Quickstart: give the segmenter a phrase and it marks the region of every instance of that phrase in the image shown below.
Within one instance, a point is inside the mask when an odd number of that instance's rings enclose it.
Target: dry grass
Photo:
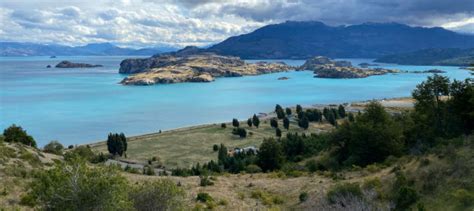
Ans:
[[[232,133],[233,126],[227,122],[227,128],[221,128],[220,124],[205,125],[179,129],[146,135],[133,137],[128,137],[128,146],[127,155],[128,159],[138,161],[145,161],[155,156],[159,157],[164,166],[169,168],[180,167],[189,167],[194,164],[198,163],[202,163],[217,159],[217,153],[211,149],[214,144],[223,144],[230,149],[237,147],[254,146],[258,147],[265,137],[275,137],[275,129],[271,128],[268,120],[261,120],[260,128],[249,127],[245,121],[239,124],[249,132],[247,138],[240,138]],[[329,130],[333,127],[328,124],[310,124],[309,130],[304,130],[298,127],[296,122],[291,122],[289,131],[282,129],[283,137],[287,132],[310,133],[318,133],[324,130]],[[103,152],[107,152],[107,148],[105,142],[101,142],[91,146],[96,151]],[[279,124],[281,129],[283,124],[280,119]]]

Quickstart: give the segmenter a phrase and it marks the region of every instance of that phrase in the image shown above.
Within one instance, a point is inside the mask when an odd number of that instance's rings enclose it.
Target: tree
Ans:
[[[350,122],[354,122],[355,120],[354,114],[353,113],[349,113],[348,116],[349,123]]]
[[[278,128],[276,128],[276,136],[280,138],[282,135],[282,131]]]
[[[284,110],[286,111],[286,115],[288,115],[288,116],[292,114],[292,112],[291,108],[288,108],[288,107]]]
[[[328,120],[330,112],[332,112],[327,108],[326,107],[323,109],[323,113],[324,119]]]
[[[278,122],[276,118],[272,118],[270,121],[270,123],[271,127],[276,128],[278,128]]]
[[[115,168],[98,166],[90,167],[81,159],[77,158],[70,161],[57,164],[54,168],[40,171],[30,185],[31,190],[26,196],[37,202],[40,207],[46,210],[126,210],[131,209],[132,203],[128,196],[128,188],[127,181]]]
[[[228,157],[227,153],[227,149],[222,143],[219,148],[218,155],[218,160],[219,164],[221,164],[225,163]]]
[[[250,117],[247,121],[248,126],[251,127],[252,127],[252,123],[253,125],[252,120]]]
[[[345,109],[343,105],[339,105],[338,108],[338,113],[341,118],[345,118],[346,117],[346,113]]]
[[[289,120],[286,116],[283,120],[283,125],[285,129],[289,130],[290,121]]]
[[[308,130],[309,125],[309,121],[307,117],[305,116],[304,116],[300,119],[299,119],[298,123],[299,127],[300,127],[306,130],[307,128]]]
[[[264,172],[275,170],[280,168],[284,161],[284,157],[283,155],[282,148],[279,142],[272,138],[268,138],[270,139],[264,139],[259,149],[259,153],[257,154],[258,160],[257,162]]]
[[[221,128],[226,128],[226,123],[221,123]]]
[[[32,147],[36,147],[36,142],[33,138],[33,137],[27,134],[26,130],[23,130],[22,127],[21,127],[14,124],[4,130],[3,134],[5,143],[6,142],[17,143],[21,143]]]
[[[214,144],[213,147],[213,151],[215,151],[215,152],[219,150],[219,146],[216,144]]]
[[[62,144],[57,141],[51,141],[51,142],[44,146],[43,151],[49,153],[55,154],[58,155],[62,155],[62,154],[64,147]]]
[[[117,155],[122,156],[127,149],[127,141],[125,135],[122,133],[119,134],[115,133],[109,133],[107,140],[107,145],[109,153],[113,155]]]
[[[185,194],[184,190],[176,185],[174,182],[168,179],[161,179],[154,182],[147,181],[134,187],[130,193],[130,197],[133,202],[134,208],[139,211],[160,210],[181,210],[183,207],[183,205]]]
[[[247,131],[243,128],[234,128],[232,132],[235,135],[239,135],[240,138],[245,138],[247,135]]]
[[[337,150],[334,153],[335,158],[341,163],[347,165],[354,165],[365,166],[372,163],[383,161],[390,155],[397,156],[402,152],[403,146],[403,131],[401,125],[393,120],[393,118],[388,114],[380,103],[374,102],[370,102],[364,112],[358,116],[357,120],[353,123],[350,124],[346,122],[341,125],[332,135],[332,139],[331,141]]]
[[[277,104],[275,108],[275,112],[276,112],[278,120],[279,119],[281,119],[285,117],[285,113],[283,109],[280,105]]]
[[[254,124],[256,128],[258,128],[260,123],[260,121],[258,117],[257,117],[255,113],[252,118],[253,126]]]
[[[303,111],[302,107],[300,107],[302,106],[298,104],[297,106],[296,104],[296,112],[297,114]]]
[[[328,115],[328,121],[331,125],[336,126],[337,124],[336,118],[334,113],[332,112],[331,111]]]
[[[240,124],[238,120],[234,118],[232,121],[232,125],[235,127],[239,127]]]

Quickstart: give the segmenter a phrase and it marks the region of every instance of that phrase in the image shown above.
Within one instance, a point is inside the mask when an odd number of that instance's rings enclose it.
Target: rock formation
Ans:
[[[222,56],[211,53],[203,53],[191,48],[185,49],[172,54],[159,55],[144,59],[127,59],[121,62],[120,73],[127,73],[131,75],[122,80],[121,84],[130,85],[150,85],[160,83],[200,82],[209,82],[213,81],[215,77],[237,77],[247,75],[256,75],[276,72],[287,71],[293,68],[283,63],[269,63],[265,62],[251,63],[247,63],[237,57]]]
[[[83,63],[75,63],[68,61],[62,61],[55,66],[57,68],[89,68],[98,67],[102,67],[102,65],[95,65]]]
[[[381,75],[389,73],[397,73],[401,71],[397,70],[393,70],[380,68],[363,68],[353,67],[351,63],[347,61],[335,61],[326,57],[318,56],[307,60],[303,65],[298,68],[298,70],[310,70],[315,73],[315,77],[322,78],[362,78],[374,75]]]

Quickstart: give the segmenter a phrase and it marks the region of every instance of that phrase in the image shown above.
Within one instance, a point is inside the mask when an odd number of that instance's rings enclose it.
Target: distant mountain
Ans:
[[[375,60],[376,62],[391,63],[401,64],[408,65],[442,65],[465,66],[474,65],[474,48],[468,49],[450,48],[448,49],[428,49],[422,50],[406,53],[396,54],[384,56],[380,58]]]
[[[26,43],[12,42],[0,42],[0,56],[63,56],[86,55],[153,55],[159,53],[167,52],[172,51],[177,49],[167,47],[161,48],[145,48],[141,49],[121,48],[109,43],[96,43],[90,44],[83,46],[74,47],[61,45],[49,44]]]
[[[344,26],[329,26],[319,22],[297,22],[289,21],[283,23],[265,26],[247,34],[231,37],[220,43],[219,43],[207,49],[220,54],[238,56],[242,58],[251,59],[291,59],[289,58],[305,59],[317,55],[341,58],[345,57],[376,58],[391,54],[409,52],[429,48],[474,48],[474,36],[460,34],[438,27],[433,28],[413,27],[396,23],[367,23],[358,25]]]

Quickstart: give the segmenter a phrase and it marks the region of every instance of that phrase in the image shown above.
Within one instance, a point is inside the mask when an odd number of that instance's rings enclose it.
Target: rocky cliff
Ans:
[[[393,70],[381,68],[363,68],[353,67],[351,63],[347,61],[335,61],[323,56],[318,56],[307,60],[303,65],[298,68],[298,70],[310,70],[315,73],[315,77],[324,78],[363,78],[374,75],[381,75],[389,73],[397,73],[401,71],[397,70]]]
[[[283,63],[269,63],[265,62],[253,63],[247,63],[239,58],[235,57],[224,56],[208,53],[181,54],[178,52],[174,54],[170,54],[154,56],[146,59],[128,59],[121,62],[120,73],[128,73],[133,75],[124,78],[121,83],[127,85],[148,85],[160,83],[200,82],[209,82],[213,81],[215,77],[235,77],[247,75],[256,75],[276,72],[287,71],[293,68]]]

